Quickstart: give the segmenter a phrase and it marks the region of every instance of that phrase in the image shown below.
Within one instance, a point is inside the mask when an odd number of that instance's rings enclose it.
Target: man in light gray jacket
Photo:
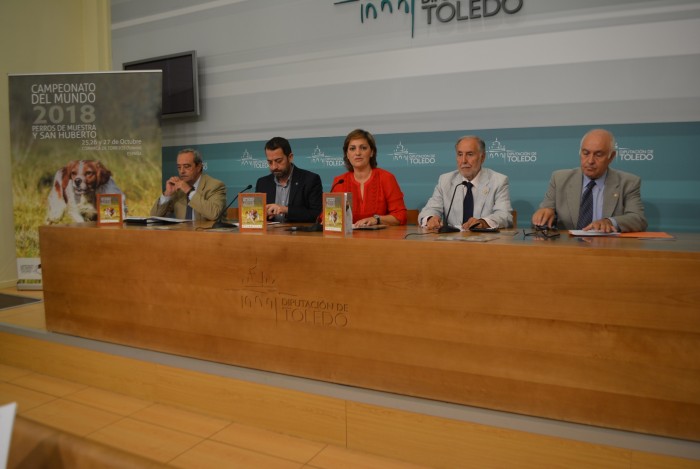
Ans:
[[[512,226],[512,219],[508,177],[500,173],[482,167],[486,154],[484,141],[476,136],[466,136],[460,138],[455,144],[457,170],[441,175],[431,197],[418,216],[419,224],[430,229],[438,229],[444,225],[447,216],[447,226],[466,231],[473,228],[506,228]]]

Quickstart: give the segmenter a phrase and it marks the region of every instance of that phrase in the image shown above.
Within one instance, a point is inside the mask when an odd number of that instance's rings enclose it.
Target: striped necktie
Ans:
[[[596,184],[595,180],[590,180],[586,187],[586,188],[582,195],[580,208],[578,222],[576,228],[580,230],[587,226],[592,222],[593,210],[593,202],[592,191]]]

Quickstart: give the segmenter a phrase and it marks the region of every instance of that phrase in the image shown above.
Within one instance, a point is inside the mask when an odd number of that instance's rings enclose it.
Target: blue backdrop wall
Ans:
[[[511,203],[518,212],[519,226],[529,226],[529,219],[544,195],[551,171],[579,166],[578,151],[582,135],[598,125],[488,129],[468,131],[424,132],[376,134],[379,166],[394,173],[403,189],[407,208],[420,209],[431,195],[439,174],[456,169],[454,145],[459,136],[475,134],[483,138],[487,146],[486,166],[510,176]],[[700,122],[612,125],[603,126],[615,134],[618,146],[618,155],[611,167],[639,175],[642,179],[642,195],[651,231],[681,232],[686,231],[700,231],[700,160],[697,153],[700,146]],[[209,174],[224,181],[227,187],[229,201],[243,188],[268,172],[264,151],[265,140],[198,145]],[[342,161],[342,146],[345,135],[330,137],[290,139],[296,164],[321,175],[325,190],[329,190],[333,177],[345,171]],[[175,174],[177,152],[181,147],[170,146],[163,149],[163,180]]]

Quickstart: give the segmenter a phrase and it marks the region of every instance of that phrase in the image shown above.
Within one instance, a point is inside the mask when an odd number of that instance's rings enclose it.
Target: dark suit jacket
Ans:
[[[322,196],[323,190],[320,176],[312,172],[300,168],[294,165],[289,196],[288,207],[287,221],[292,222],[315,222],[322,211]],[[256,185],[256,192],[267,193],[266,200],[268,204],[275,203],[276,187],[273,173],[258,179]]]
[[[643,231],[648,227],[640,194],[641,182],[639,177],[629,173],[615,170],[608,168],[603,196],[603,218],[614,217],[621,231],[626,232],[636,232]],[[539,208],[552,208],[556,211],[557,227],[561,229],[575,229],[578,220],[582,187],[583,176],[580,168],[556,171],[552,174],[547,192]]]

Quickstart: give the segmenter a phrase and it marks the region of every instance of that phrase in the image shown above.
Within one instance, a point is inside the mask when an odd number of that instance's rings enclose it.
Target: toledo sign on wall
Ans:
[[[427,25],[432,25],[434,20],[440,23],[449,23],[455,21],[462,21],[493,17],[499,14],[514,14],[520,11],[524,4],[524,0],[419,0],[420,10],[419,16],[423,17]],[[411,19],[411,37],[414,36],[417,0],[336,0],[333,5],[354,4],[359,4],[360,10],[360,20],[363,24],[366,19],[377,19],[380,14],[391,14],[395,12],[410,15]]]

